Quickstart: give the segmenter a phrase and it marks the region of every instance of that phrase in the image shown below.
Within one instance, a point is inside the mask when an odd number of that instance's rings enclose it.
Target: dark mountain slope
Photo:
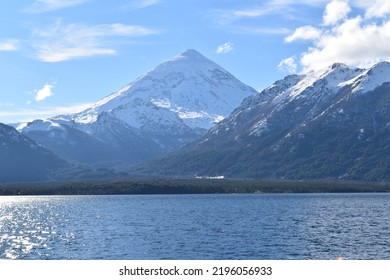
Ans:
[[[59,169],[69,167],[69,164],[51,152],[39,145],[34,141],[27,137],[22,135],[12,127],[0,123],[0,182],[21,181],[37,181],[50,179],[50,177],[52,172],[57,172]]]

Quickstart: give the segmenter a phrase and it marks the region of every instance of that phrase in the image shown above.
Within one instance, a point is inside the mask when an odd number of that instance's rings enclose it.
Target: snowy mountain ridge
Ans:
[[[139,170],[154,170],[166,175],[185,176],[220,176],[245,178],[290,179],[345,179],[379,181],[384,180],[389,181],[390,153],[390,62],[383,61],[367,69],[354,68],[338,63],[321,70],[313,71],[300,75],[290,75],[255,95],[247,98],[230,115],[208,131],[203,137],[172,154],[159,160],[140,166]]]
[[[311,91],[315,86],[326,87],[329,91],[336,92],[340,89],[346,86],[350,86],[353,88],[352,92],[354,93],[371,91],[385,82],[389,82],[390,67],[390,63],[386,61],[383,61],[368,69],[362,69],[348,66],[341,63],[336,63],[324,69],[310,71],[304,74],[287,76],[284,80],[278,81],[265,90],[269,90],[275,88],[279,93],[278,95],[271,97],[274,103],[282,102],[286,98],[291,101],[295,98],[300,98],[305,97],[304,92],[310,88]],[[286,84],[285,81],[291,81],[291,77],[295,79],[295,83]]]
[[[282,110],[287,106],[295,106],[294,112],[294,118],[302,119],[302,125],[321,116],[326,112],[337,97],[341,89],[348,88],[349,95],[364,94],[373,90],[386,82],[390,82],[390,63],[385,61],[375,65],[368,69],[363,69],[351,67],[340,63],[336,63],[324,69],[310,71],[304,74],[298,75],[290,75],[281,80],[277,81],[269,87],[257,94],[246,98],[243,102],[231,115],[229,125],[236,126],[238,120],[243,113],[256,109],[261,110],[258,116],[258,121],[252,125],[250,134],[259,136],[264,132],[268,131],[268,120],[276,113]],[[210,130],[214,133],[219,133],[219,129],[226,129],[225,121]],[[292,105],[298,103],[302,105],[296,105]]]

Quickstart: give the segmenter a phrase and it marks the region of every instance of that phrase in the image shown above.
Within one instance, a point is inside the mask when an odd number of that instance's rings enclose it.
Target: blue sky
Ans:
[[[296,73],[326,66],[334,62],[340,62],[359,67],[367,67],[379,61],[390,59],[390,1],[386,0],[247,0],[243,1],[233,0],[118,0],[114,1],[98,0],[19,0],[2,2],[0,14],[0,122],[6,123],[30,120],[78,110],[117,90],[165,60],[190,48],[195,49],[219,64],[245,83],[259,90],[290,73]]]

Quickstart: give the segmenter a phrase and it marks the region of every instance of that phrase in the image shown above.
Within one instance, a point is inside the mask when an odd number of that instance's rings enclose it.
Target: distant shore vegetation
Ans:
[[[94,181],[62,182],[24,183],[0,184],[0,195],[4,196],[9,195],[118,195],[137,195],[160,194],[211,194],[244,193],[340,193],[385,192],[390,192],[390,182],[386,183],[355,182],[347,181],[276,181],[254,180],[222,179],[180,179],[158,178],[139,178],[117,181]]]

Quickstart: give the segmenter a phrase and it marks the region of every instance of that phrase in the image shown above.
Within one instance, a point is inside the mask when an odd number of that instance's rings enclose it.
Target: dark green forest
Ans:
[[[375,192],[390,192],[390,183],[368,183],[345,181],[274,181],[254,180],[206,179],[191,179],[143,178],[132,179],[112,182],[98,181],[62,182],[29,183],[9,184],[4,184],[0,185],[0,195],[108,195],[136,195],[159,194],[203,194],[246,193],[330,193]]]

